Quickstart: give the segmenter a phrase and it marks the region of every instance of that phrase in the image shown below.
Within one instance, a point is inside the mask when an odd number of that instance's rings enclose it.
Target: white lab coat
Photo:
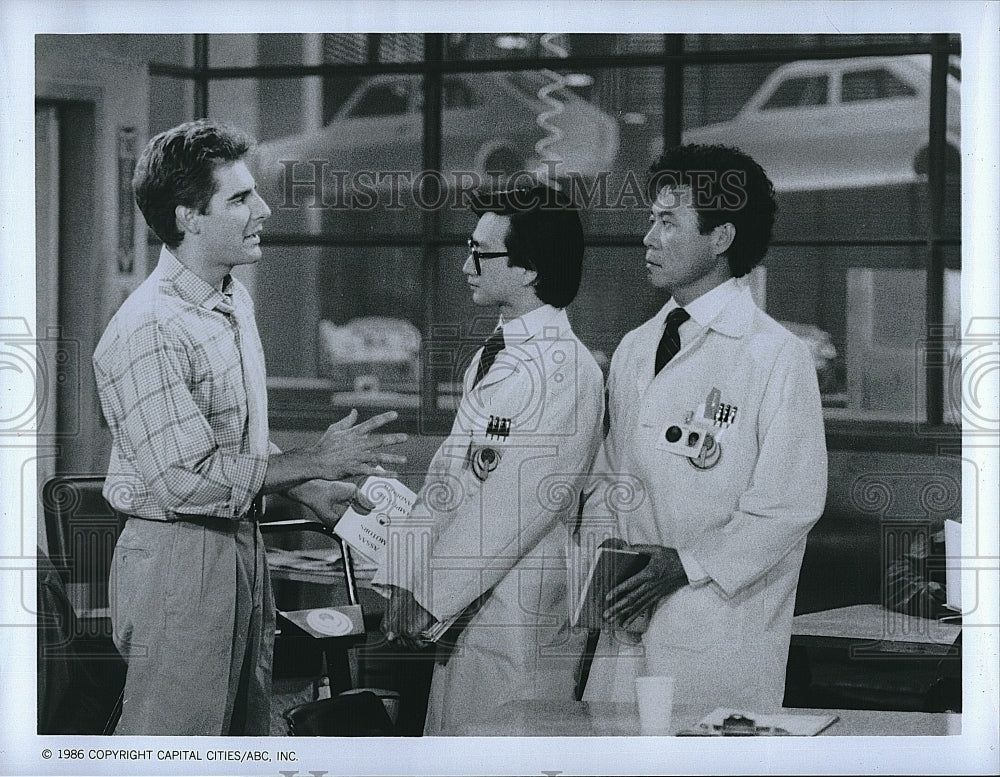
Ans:
[[[826,455],[821,405],[813,361],[805,345],[755,306],[747,289],[737,291],[710,324],[691,339],[654,379],[652,366],[667,309],[625,336],[613,358],[609,379],[610,433],[603,446],[598,469],[612,474],[585,506],[585,527],[600,532],[601,519],[613,514],[621,534],[629,543],[647,543],[677,548],[691,583],[661,601],[639,645],[632,646],[604,631],[592,667],[584,698],[633,701],[636,674],[662,674],[675,677],[675,704],[745,706],[754,711],[781,706],[796,587],[807,533],[823,511],[826,488]],[[664,450],[665,431],[692,413],[696,419],[714,387],[722,402],[738,408],[732,425],[713,428],[722,453],[713,467],[697,468],[687,457]],[[608,494],[607,483],[616,481],[622,486]]]
[[[374,583],[389,583],[410,589],[419,603],[442,621],[457,615],[484,593],[490,596],[469,623],[447,661],[435,664],[425,734],[443,735],[515,698],[572,700],[583,635],[569,631],[566,599],[567,552],[571,547],[578,496],[600,441],[603,406],[603,378],[594,358],[571,330],[565,311],[549,308],[530,314],[537,329],[518,342],[515,321],[505,326],[506,347],[488,374],[472,389],[479,353],[465,373],[465,390],[450,434],[435,455],[413,511],[404,523],[394,521],[389,531],[389,562],[379,571]],[[506,435],[488,434],[490,417],[510,424]]]

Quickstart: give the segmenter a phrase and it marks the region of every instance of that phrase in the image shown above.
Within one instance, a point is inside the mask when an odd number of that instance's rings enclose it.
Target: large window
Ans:
[[[588,347],[608,358],[624,334],[654,313],[665,300],[644,282],[640,244],[648,213],[642,185],[644,171],[666,142],[718,142],[741,146],[763,165],[775,184],[780,209],[771,251],[750,281],[759,303],[811,346],[815,357],[829,427],[835,440],[920,438],[914,429],[945,429],[956,420],[947,355],[958,331],[960,252],[960,59],[956,35],[817,36],[813,35],[262,34],[193,36],[195,68],[152,65],[154,79],[186,79],[192,84],[190,113],[237,122],[261,140],[255,171],[273,211],[254,285],[268,366],[275,426],[323,426],[348,406],[399,407],[417,431],[441,431],[448,426],[458,378],[493,314],[473,307],[460,271],[474,218],[463,208],[463,194],[478,182],[541,174],[558,179],[585,202],[588,243],[583,288],[568,312]],[[151,115],[168,115],[157,104],[162,98],[153,90]]]

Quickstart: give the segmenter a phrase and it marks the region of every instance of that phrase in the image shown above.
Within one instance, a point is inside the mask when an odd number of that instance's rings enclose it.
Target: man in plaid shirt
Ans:
[[[404,434],[369,434],[397,417],[390,411],[355,426],[356,411],[331,426],[314,445],[282,453],[268,439],[265,367],[251,299],[245,287],[229,273],[234,267],[259,261],[261,227],[270,214],[243,159],[253,142],[239,130],[203,120],[180,125],[153,138],[139,159],[133,181],[137,203],[149,225],[164,243],[157,267],[116,312],[94,352],[94,367],[102,407],[112,434],[112,450],[104,494],[113,508],[129,516],[116,547],[111,576],[112,617],[116,644],[128,663],[122,714],[115,733],[130,735],[267,735],[275,611],[258,522],[264,493],[280,491],[312,508],[323,521],[335,522],[357,488],[337,479],[374,472],[377,464],[398,465],[406,460],[383,449],[406,440]]]

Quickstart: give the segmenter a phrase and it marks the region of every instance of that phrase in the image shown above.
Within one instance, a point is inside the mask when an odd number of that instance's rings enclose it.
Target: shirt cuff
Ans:
[[[267,458],[248,454],[222,454],[223,469],[226,473],[231,484],[231,492],[230,507],[233,519],[240,519],[250,508],[252,503],[263,487],[267,466]]]
[[[678,555],[690,585],[696,588],[704,585],[709,582],[711,578],[699,562],[694,558],[685,550],[677,550]]]

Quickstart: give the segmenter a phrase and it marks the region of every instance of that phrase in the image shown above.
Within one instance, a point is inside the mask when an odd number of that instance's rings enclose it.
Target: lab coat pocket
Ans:
[[[696,588],[689,586],[680,589],[665,600],[655,612],[643,641],[655,640],[676,649],[702,651],[724,643],[742,643],[744,610],[735,601],[724,599],[710,583]]]

